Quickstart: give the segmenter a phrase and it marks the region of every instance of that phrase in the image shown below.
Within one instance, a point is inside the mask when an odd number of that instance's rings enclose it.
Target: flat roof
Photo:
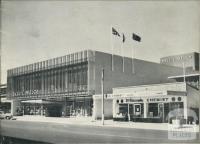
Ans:
[[[191,77],[200,76],[200,73],[193,73],[195,74],[191,74],[181,75],[173,76],[167,77],[170,79],[178,78],[187,77]]]
[[[131,88],[143,87],[156,86],[165,85],[178,84],[182,84],[186,82],[174,82],[172,83],[160,83],[152,84],[140,85],[132,86],[118,87],[112,88],[114,89],[118,89]]]
[[[50,101],[38,100],[27,100],[25,101],[20,101],[23,103],[32,103],[35,104],[33,103],[42,104],[47,104],[54,103]]]
[[[164,57],[159,58],[162,59],[171,58],[181,56],[185,56],[197,54],[200,54],[199,52],[193,51],[195,52],[183,53],[173,55],[169,55]]]

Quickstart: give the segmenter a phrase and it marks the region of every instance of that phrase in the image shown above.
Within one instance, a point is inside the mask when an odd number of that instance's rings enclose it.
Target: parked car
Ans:
[[[0,119],[11,119],[13,117],[11,113],[4,113],[4,111],[0,111]]]

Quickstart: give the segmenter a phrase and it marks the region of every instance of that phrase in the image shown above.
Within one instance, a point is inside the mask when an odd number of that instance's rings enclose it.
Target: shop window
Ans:
[[[183,102],[173,102],[175,103],[170,103],[170,111],[175,110],[173,109],[183,108]]]
[[[128,105],[126,104],[119,104],[119,113],[120,113],[124,116],[127,112],[128,114]]]
[[[158,116],[158,103],[149,103],[149,115],[150,117],[154,117]]]

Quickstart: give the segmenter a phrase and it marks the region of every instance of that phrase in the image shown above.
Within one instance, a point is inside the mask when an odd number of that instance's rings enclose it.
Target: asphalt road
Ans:
[[[61,124],[41,122],[27,122],[21,121],[1,120],[1,135],[32,140],[51,143],[144,143],[148,142],[153,143],[169,143],[167,142],[176,143],[187,143],[189,142],[198,144],[199,140],[187,141],[181,141],[177,140],[173,141],[168,139],[168,131],[151,130],[147,130],[128,128],[111,127],[99,126],[78,125],[66,124]],[[198,134],[197,137],[198,140]]]

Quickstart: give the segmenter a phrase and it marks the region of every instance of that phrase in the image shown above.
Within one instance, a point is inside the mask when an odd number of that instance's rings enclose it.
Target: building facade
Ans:
[[[45,115],[54,116],[59,116],[63,115],[68,116],[75,116],[79,115],[84,116],[92,116],[93,102],[92,95],[97,94],[101,94],[101,79],[102,67],[105,72],[105,93],[112,93],[112,88],[116,87],[136,85],[168,82],[173,80],[168,79],[169,76],[179,74],[182,72],[180,68],[173,67],[145,61],[136,59],[133,59],[96,51],[87,50],[70,54],[60,57],[32,64],[11,69],[7,73],[7,88],[8,98],[15,101],[15,108],[16,113]]]
[[[200,54],[196,52],[191,52],[193,53],[188,53],[179,55],[175,55],[164,57],[160,59],[160,63],[162,64],[178,67],[183,68],[183,66],[188,70],[193,71],[191,70],[195,71],[199,71],[199,56]]]
[[[200,54],[196,52],[191,52],[193,53],[189,53],[178,55],[174,55],[166,57],[164,57],[160,59],[160,63],[166,65],[178,67],[182,68],[183,70],[182,74],[178,75],[173,75],[168,78],[173,79],[174,79],[179,82],[186,81],[189,85],[194,87],[198,89],[200,88]]]
[[[12,113],[11,109],[11,105],[12,101],[11,100],[7,100],[7,85],[6,84],[2,84],[1,86],[0,84],[0,111],[3,111],[7,113]]]
[[[113,88],[113,93],[106,96],[104,101],[105,115],[108,118],[113,118],[114,120],[118,120],[140,122],[169,122],[173,119],[184,119],[190,123],[194,121],[197,123],[198,121],[198,112],[199,92],[195,89],[183,82],[175,82],[173,83],[154,84],[148,85],[141,85],[137,86],[123,87]],[[96,119],[100,118],[102,113],[101,108],[101,101],[102,103],[101,97],[103,96],[96,95],[92,97],[94,98],[94,103],[95,107],[93,116]],[[191,110],[195,115],[191,115]],[[174,112],[178,112],[172,115],[170,115]],[[127,119],[124,118],[127,117]]]

